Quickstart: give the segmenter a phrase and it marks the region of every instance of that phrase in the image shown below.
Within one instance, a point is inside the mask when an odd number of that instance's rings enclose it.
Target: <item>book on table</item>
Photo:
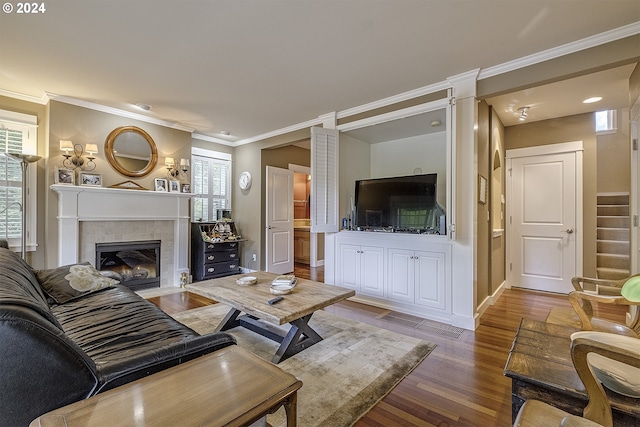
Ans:
[[[275,278],[272,282],[272,285],[281,285],[294,286],[297,282],[297,278],[296,276],[291,274],[292,275],[280,275]]]

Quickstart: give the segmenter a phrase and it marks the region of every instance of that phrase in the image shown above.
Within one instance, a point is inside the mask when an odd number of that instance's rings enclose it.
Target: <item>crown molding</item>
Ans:
[[[293,125],[288,127],[277,130],[241,140],[237,141],[234,146],[238,146],[247,144],[263,140],[269,138],[286,134],[292,132],[311,127],[324,124],[322,118],[316,118],[311,120]]]
[[[634,23],[563,45],[491,67],[486,68],[481,70],[478,76],[478,80],[496,76],[502,74],[522,68],[567,55],[635,35],[640,34],[640,21]]]
[[[451,88],[450,82],[445,81],[422,87],[386,98],[338,112],[336,114],[336,118],[343,118],[381,108],[397,103],[405,101],[433,93]]]
[[[228,146],[234,147],[236,144],[232,141],[230,141],[197,133],[192,133],[192,138],[208,142],[211,142]]]
[[[42,105],[46,105],[49,101],[49,96],[45,93],[40,97],[29,95],[19,93],[10,91],[4,89],[0,89],[0,96],[3,96],[20,100],[28,102],[35,103]]]
[[[143,115],[112,107],[70,97],[59,95],[47,92],[46,95],[52,100],[93,110],[115,115],[121,117],[128,118],[144,122],[158,125],[174,129],[193,133],[195,129],[179,123],[172,122]]]

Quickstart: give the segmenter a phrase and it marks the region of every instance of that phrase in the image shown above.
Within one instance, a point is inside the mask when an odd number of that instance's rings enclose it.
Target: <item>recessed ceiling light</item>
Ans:
[[[519,108],[518,109],[519,114],[520,112],[519,119],[521,121],[525,121],[528,115],[529,106],[524,106]]]
[[[592,103],[598,102],[604,98],[598,96],[596,97],[591,97],[584,100],[583,103],[587,104]]]
[[[135,106],[140,109],[146,111],[150,111],[152,107],[150,105],[142,103],[136,103]]]

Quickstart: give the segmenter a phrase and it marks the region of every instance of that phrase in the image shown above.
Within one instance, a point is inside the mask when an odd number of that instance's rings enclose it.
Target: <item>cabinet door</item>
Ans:
[[[387,298],[400,301],[414,303],[414,276],[416,260],[414,258],[414,252],[409,250],[397,249],[389,249],[388,254],[389,270]]]
[[[360,246],[342,244],[344,245],[340,245],[338,265],[339,278],[338,285],[350,288],[359,291],[360,289]]]
[[[445,309],[446,305],[445,288],[445,254],[438,252],[415,251],[415,303],[424,306],[441,309]]]
[[[382,297],[384,296],[384,248],[378,247],[362,246],[360,250],[360,269],[361,273],[360,278],[360,288],[362,293],[365,294]]]

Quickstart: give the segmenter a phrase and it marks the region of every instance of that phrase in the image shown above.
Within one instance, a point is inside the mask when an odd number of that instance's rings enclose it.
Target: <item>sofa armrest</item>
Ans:
[[[95,393],[102,392],[130,382],[196,358],[216,351],[227,346],[236,344],[235,337],[223,331],[190,338],[176,342],[122,359],[96,365],[102,386]]]
[[[0,309],[0,385],[0,426],[10,426],[27,425],[34,419],[44,413],[90,396],[97,389],[98,380],[95,366],[90,358],[57,327],[34,311],[22,306],[2,305]]]

